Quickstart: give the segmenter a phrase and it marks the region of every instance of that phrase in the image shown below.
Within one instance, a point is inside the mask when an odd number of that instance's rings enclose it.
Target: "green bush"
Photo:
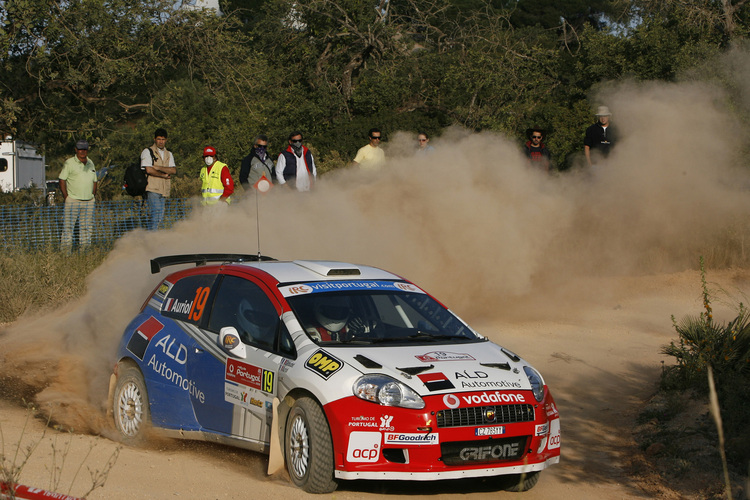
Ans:
[[[662,390],[694,390],[701,394],[708,394],[708,367],[712,367],[721,412],[727,436],[728,451],[732,457],[744,462],[750,459],[750,431],[747,426],[750,416],[750,313],[743,303],[739,302],[737,317],[726,323],[720,323],[714,320],[711,304],[712,295],[707,285],[703,257],[700,262],[704,310],[697,316],[684,317],[679,323],[673,318],[673,323],[680,339],[662,347],[662,353],[674,357],[678,363],[663,370],[661,385]]]

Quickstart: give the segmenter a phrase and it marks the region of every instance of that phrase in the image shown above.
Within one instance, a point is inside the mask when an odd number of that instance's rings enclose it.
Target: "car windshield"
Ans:
[[[415,293],[398,290],[390,291],[350,290],[324,293],[309,293],[286,297],[302,327],[315,342],[326,344],[356,344],[401,343],[469,342],[483,340],[455,315],[425,293]]]

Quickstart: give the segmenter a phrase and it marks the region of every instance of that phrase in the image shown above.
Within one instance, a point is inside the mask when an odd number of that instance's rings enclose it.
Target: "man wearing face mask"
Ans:
[[[269,182],[273,182],[273,178],[272,173],[275,167],[273,161],[267,153],[268,139],[266,135],[260,135],[255,138],[253,151],[242,160],[239,179],[241,184],[245,190],[249,190],[261,177],[265,175]]]
[[[281,152],[276,163],[276,167],[275,171],[277,180],[280,185],[286,185],[295,187],[299,191],[309,191],[316,178],[316,167],[311,153],[308,148],[302,145],[303,138],[301,132],[295,131],[289,135],[289,145],[287,149]]]
[[[202,204],[207,205],[213,205],[220,201],[230,203],[234,188],[234,184],[228,167],[226,164],[216,160],[216,150],[212,147],[205,147],[203,154],[205,165],[201,170],[200,177],[202,184],[201,190],[203,198]]]

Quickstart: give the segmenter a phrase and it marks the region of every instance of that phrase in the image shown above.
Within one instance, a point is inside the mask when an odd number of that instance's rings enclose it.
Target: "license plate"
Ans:
[[[487,436],[500,435],[505,433],[505,426],[496,426],[494,427],[489,427],[475,428],[475,436]]]

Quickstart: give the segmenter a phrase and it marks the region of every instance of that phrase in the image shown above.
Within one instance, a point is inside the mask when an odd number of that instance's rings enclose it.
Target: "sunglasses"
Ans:
[[[370,136],[371,139],[376,140],[381,140],[381,136]]]
[[[419,142],[427,142],[427,139],[419,139]]]
[[[540,139],[543,137],[539,135],[535,135],[531,137],[533,138],[531,139]]]

